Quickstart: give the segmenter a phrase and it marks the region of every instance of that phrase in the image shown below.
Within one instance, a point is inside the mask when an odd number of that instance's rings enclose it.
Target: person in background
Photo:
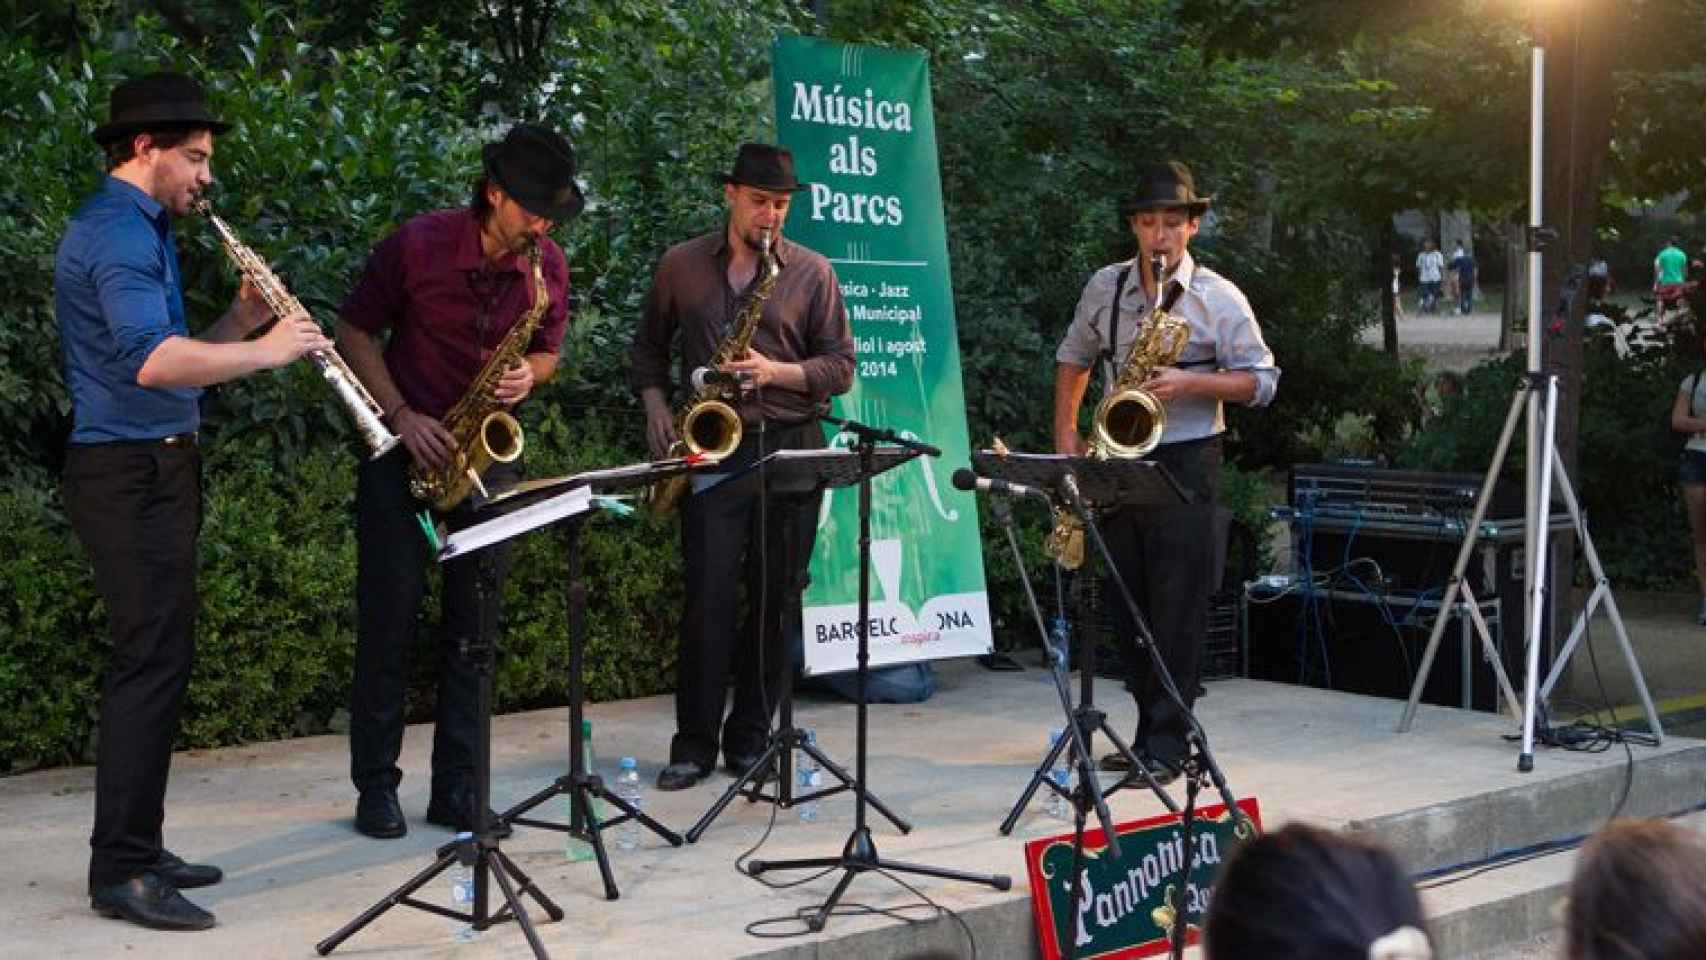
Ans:
[[[1372,841],[1303,824],[1292,824],[1248,842],[1233,853],[1215,884],[1204,928],[1206,960],[1277,960],[1282,957],[1321,960],[1431,960],[1434,955],[1420,898],[1394,853]]]
[[[1698,833],[1676,822],[1624,820],[1611,823],[1591,838],[1582,850],[1572,878],[1566,908],[1566,960],[1698,960],[1706,955],[1706,847]]]
[[[1681,248],[1681,240],[1672,236],[1654,259],[1654,292],[1657,323],[1662,327],[1681,305],[1682,299],[1687,292],[1688,258]]]
[[[1451,267],[1456,279],[1458,291],[1458,309],[1461,316],[1472,313],[1476,280],[1476,263],[1472,254],[1468,252],[1460,242],[1455,249],[1451,262]]]
[[[1391,257],[1391,279],[1390,292],[1394,319],[1405,319],[1402,303],[1402,263],[1399,254],[1393,253]]]
[[[1706,367],[1683,379],[1674,400],[1671,416],[1671,429],[1689,436],[1682,451],[1678,471],[1678,479],[1684,507],[1690,526],[1695,575],[1701,599],[1696,617],[1698,623],[1706,627]]]
[[[1424,241],[1424,249],[1417,257],[1416,265],[1418,278],[1420,306],[1423,313],[1437,313],[1445,262],[1444,257],[1434,240],[1430,238]]]

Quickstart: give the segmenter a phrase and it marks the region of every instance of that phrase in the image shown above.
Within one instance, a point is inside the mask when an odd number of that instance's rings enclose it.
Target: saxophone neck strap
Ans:
[[[1120,311],[1124,288],[1132,269],[1130,265],[1121,270],[1117,277],[1111,307],[1109,321],[1109,335],[1106,348],[1103,352],[1103,360],[1110,375],[1116,375],[1118,370],[1117,349],[1120,321]]]

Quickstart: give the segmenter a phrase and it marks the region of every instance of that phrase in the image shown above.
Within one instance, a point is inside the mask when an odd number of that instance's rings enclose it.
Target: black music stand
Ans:
[[[755,877],[770,870],[813,869],[842,869],[841,879],[816,913],[806,918],[808,930],[821,931],[854,878],[867,871],[900,872],[989,885],[998,890],[1009,890],[1012,881],[1007,875],[977,875],[938,867],[881,859],[866,821],[867,785],[867,734],[869,651],[870,540],[871,478],[921,453],[939,457],[939,449],[898,436],[891,430],[873,428],[853,421],[826,417],[857,438],[852,450],[858,461],[860,569],[857,663],[857,751],[856,774],[852,787],[855,797],[855,825],[839,856],[774,861],[753,860],[748,863],[749,874]],[[878,467],[878,441],[887,441],[907,449],[908,453]]]
[[[765,748],[685,834],[687,842],[695,842],[737,796],[745,796],[750,802],[765,801],[784,809],[852,789],[855,778],[804,737],[804,732],[793,725],[793,669],[785,669],[780,693],[778,725],[769,735]],[[734,481],[750,472],[759,471],[769,495],[807,500],[828,489],[850,486],[861,482],[859,456],[847,450],[795,450],[776,451],[723,480],[717,486]],[[792,762],[794,748],[804,750],[839,782],[795,797]],[[785,509],[783,539],[786,546],[783,570],[797,570],[795,512]],[[878,450],[878,473],[896,467],[919,455],[898,446]],[[792,590],[779,606],[780,635],[785,638],[790,621],[800,611],[800,591]],[[905,835],[912,826],[866,790],[863,796]],[[763,786],[774,763],[777,783],[774,792],[766,792]],[[765,625],[760,625],[760,644]]]
[[[462,640],[462,655],[473,663],[478,677],[474,807],[478,821],[477,829],[437,848],[435,861],[315,947],[317,954],[326,956],[348,938],[395,906],[401,905],[466,922],[481,932],[496,923],[513,919],[520,925],[535,957],[545,960],[548,955],[520,898],[523,893],[532,896],[554,921],[560,921],[564,914],[501,849],[490,814],[490,747],[492,678],[495,655],[496,611],[492,600],[497,591],[496,557],[492,550],[479,548],[476,587],[479,629],[475,640]],[[472,911],[465,913],[413,898],[415,892],[456,863],[473,867],[474,901]],[[488,909],[489,880],[496,880],[505,904],[494,913]],[[560,505],[571,517],[591,508],[584,494],[577,502]],[[508,539],[499,537],[485,546]]]
[[[583,580],[579,537],[581,522],[587,515],[566,517],[559,523],[564,541],[567,607],[571,653],[569,676],[569,772],[501,814],[501,822],[562,832],[587,842],[593,850],[608,901],[620,896],[601,835],[603,830],[634,820],[674,846],[681,846],[682,838],[608,788],[597,771],[586,772],[583,740],[585,624],[586,590]],[[526,511],[538,511],[582,488],[604,493],[650,484],[683,472],[691,465],[685,460],[675,459],[579,474],[542,483],[544,489],[558,492],[510,514],[511,522]],[[570,797],[570,821],[566,824],[528,818],[523,815],[561,794]],[[593,798],[601,799],[621,812],[602,820],[594,813]],[[526,492],[536,496],[541,486]]]
[[[478,931],[512,918],[521,925],[534,955],[542,960],[548,956],[519,897],[524,893],[534,897],[555,921],[564,914],[502,851],[494,829],[513,814],[490,820],[490,710],[496,626],[495,607],[490,601],[498,589],[494,554],[486,548],[544,526],[563,524],[572,574],[568,587],[572,643],[571,696],[571,760],[575,773],[581,770],[580,706],[580,655],[584,586],[578,582],[578,527],[592,508],[593,486],[611,487],[642,483],[671,476],[698,465],[698,460],[679,459],[586,473],[572,477],[528,482],[481,505],[482,521],[459,530],[436,549],[439,563],[477,552],[479,557],[478,596],[480,636],[464,653],[474,659],[478,674],[475,799],[479,828],[471,838],[460,838],[438,848],[436,861],[316,947],[321,957],[397,904],[468,922]],[[413,893],[457,861],[474,867],[475,904],[472,913],[462,913],[412,898]],[[592,822],[586,793],[590,790],[622,806],[653,829],[673,836],[605,790],[596,777],[559,778],[574,807],[587,814],[583,824]],[[582,830],[596,850],[609,897],[614,899],[614,885],[597,831],[626,815]],[[507,902],[494,914],[487,910],[488,876],[496,880]],[[543,796],[559,792],[555,784]]]
[[[1183,849],[1191,850],[1197,797],[1206,780],[1218,791],[1230,814],[1238,819],[1240,833],[1249,828],[1210,749],[1207,736],[1186,703],[1158,650],[1147,621],[1116,565],[1095,521],[1092,505],[1183,506],[1189,501],[1184,491],[1161,465],[1146,460],[1080,458],[1061,455],[1001,454],[981,450],[972,457],[976,471],[1003,479],[1012,479],[1055,492],[1058,504],[1076,515],[1104,563],[1112,583],[1131,616],[1138,646],[1145,650],[1167,696],[1174,701],[1188,721],[1187,752],[1181,771],[1186,786],[1186,804],[1181,812],[1139,762],[1133,766],[1170,811],[1182,813]],[[1081,869],[1083,827],[1094,792],[1082,777],[1078,786],[1070,795],[1075,811],[1074,878]],[[1026,791],[1003,826],[1005,834],[1066,741],[1064,737],[1051,748]],[[1090,659],[1090,643],[1081,645],[1082,710],[1090,701],[1094,673]],[[1189,923],[1182,906],[1172,927],[1172,956],[1182,959]],[[1106,725],[1106,717],[1092,707],[1090,715],[1131,760],[1135,759]],[[1186,857],[1179,888],[1189,888],[1194,858]],[[1111,793],[1132,781],[1129,777],[1107,790]]]

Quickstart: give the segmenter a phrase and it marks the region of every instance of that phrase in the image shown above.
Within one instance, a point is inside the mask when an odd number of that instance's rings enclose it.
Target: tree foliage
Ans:
[[[1047,449],[1053,351],[1090,270],[1131,254],[1132,238],[1113,212],[1140,162],[1171,156],[1191,163],[1217,206],[1193,251],[1247,291],[1285,373],[1273,409],[1233,412],[1234,454],[1248,471],[1319,457],[1315,442],[1351,411],[1373,423],[1378,454],[1460,466],[1483,427],[1464,419],[1413,443],[1417,372],[1360,343],[1375,315],[1373,257],[1395,210],[1461,203],[1496,221],[1524,203],[1525,33],[1511,6],[1475,0],[1428,6],[1385,0],[833,0],[480,0],[355,0],[332,7],[306,0],[105,0],[97,4],[0,2],[11,29],[0,47],[0,111],[12,136],[0,140],[0,372],[0,615],[0,695],[30,722],[0,726],[0,769],[85,756],[104,638],[93,583],[65,525],[54,481],[69,420],[50,293],[53,252],[68,217],[102,172],[88,132],[105,117],[107,93],[122,76],[169,67],[197,73],[235,130],[218,141],[216,207],[320,318],[329,320],[372,244],[415,212],[466,202],[481,146],[519,118],[546,121],[574,139],[591,205],[559,238],[570,254],[575,319],[558,378],[523,409],[533,470],[546,474],[640,458],[642,417],[620,383],[627,342],[655,262],[667,245],[718,223],[721,199],[712,180],[742,140],[774,137],[768,49],[778,35],[815,31],[839,40],[916,48],[929,55],[971,436],[979,445],[998,434],[1016,449]],[[323,385],[304,367],[255,377],[212,392],[206,407],[208,516],[201,561],[205,610],[184,742],[209,744],[322,729],[345,698],[352,635],[351,428]],[[1614,136],[1607,171],[1616,198],[1657,195],[1699,178],[1700,134],[1674,106],[1699,91],[1700,1],[1634,4],[1619,24]],[[671,527],[639,521],[590,526],[592,696],[629,696],[668,688],[680,586]],[[553,702],[567,654],[557,545],[542,537],[524,547],[510,586],[501,706]],[[177,224],[192,327],[216,315],[235,290],[233,271],[202,224]],[[1014,572],[991,555],[991,599],[1017,623]],[[423,638],[410,704],[418,716],[430,705],[428,641]],[[1640,552],[1601,542],[1608,561]]]

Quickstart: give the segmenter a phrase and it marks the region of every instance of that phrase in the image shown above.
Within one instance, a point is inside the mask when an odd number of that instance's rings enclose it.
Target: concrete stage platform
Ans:
[[[0,906],[0,957],[313,957],[313,945],[428,864],[449,833],[424,823],[430,729],[416,726],[406,735],[401,795],[411,832],[402,840],[374,841],[354,833],[345,741],[329,736],[178,755],[174,762],[166,832],[168,846],[187,857],[222,864],[228,879],[191,897],[220,916],[217,930],[188,934],[156,933],[94,915],[84,893],[94,771],[83,767],[0,779],[0,863],[7,864]],[[1512,722],[1491,715],[1425,706],[1411,734],[1394,732],[1402,703],[1256,681],[1213,682],[1199,709],[1236,794],[1259,797],[1267,826],[1300,820],[1377,833],[1391,842],[1417,871],[1468,861],[1495,851],[1593,830],[1612,811],[1626,776],[1623,749],[1593,755],[1542,750],[1533,774],[1516,773]],[[963,883],[907,878],[967,920],[982,958],[1028,958],[1036,949],[1021,855],[1023,839],[1060,832],[1037,799],[1011,838],[995,832],[1062,719],[1045,672],[989,673],[970,663],[938,664],[939,693],[927,704],[870,709],[872,788],[916,827],[905,837],[873,813],[877,849],[888,858],[1014,877],[1009,893]],[[835,878],[774,892],[735,872],[735,859],[763,838],[772,808],[737,800],[695,845],[674,849],[647,835],[638,851],[613,853],[621,900],[605,901],[594,863],[565,861],[562,834],[523,828],[504,847],[568,914],[538,928],[553,957],[627,956],[900,957],[932,949],[951,956],[971,956],[965,932],[948,919],[910,926],[877,916],[836,917],[821,934],[773,940],[748,935],[748,924],[822,902]],[[1553,857],[1477,877],[1427,894],[1444,957],[1466,956],[1532,937],[1555,923],[1550,911],[1568,874],[1568,857]],[[591,706],[597,750],[607,776],[621,753],[635,755],[648,782],[648,810],[683,833],[730,782],[721,772],[693,790],[665,795],[650,788],[674,725],[672,700],[658,697]],[[471,944],[453,942],[454,921],[398,907],[342,945],[333,957],[526,957],[528,947],[514,924],[499,925]],[[566,767],[566,709],[502,716],[494,721],[494,798],[499,809],[550,783]],[[1661,749],[1637,748],[1626,816],[1670,813],[1706,800],[1706,742],[1670,738]],[[759,856],[767,859],[838,854],[853,821],[850,795],[824,800],[821,820],[803,825],[792,810],[780,812]],[[806,699],[796,711],[836,759],[852,765],[855,708],[837,701]],[[893,908],[916,900],[891,881],[869,873],[855,879],[843,902]],[[1136,723],[1132,703],[1116,683],[1101,682],[1097,696],[1122,732]],[[1146,792],[1121,791],[1111,803],[1121,820],[1156,814],[1160,805]],[[447,903],[448,880],[440,878],[422,896]]]

